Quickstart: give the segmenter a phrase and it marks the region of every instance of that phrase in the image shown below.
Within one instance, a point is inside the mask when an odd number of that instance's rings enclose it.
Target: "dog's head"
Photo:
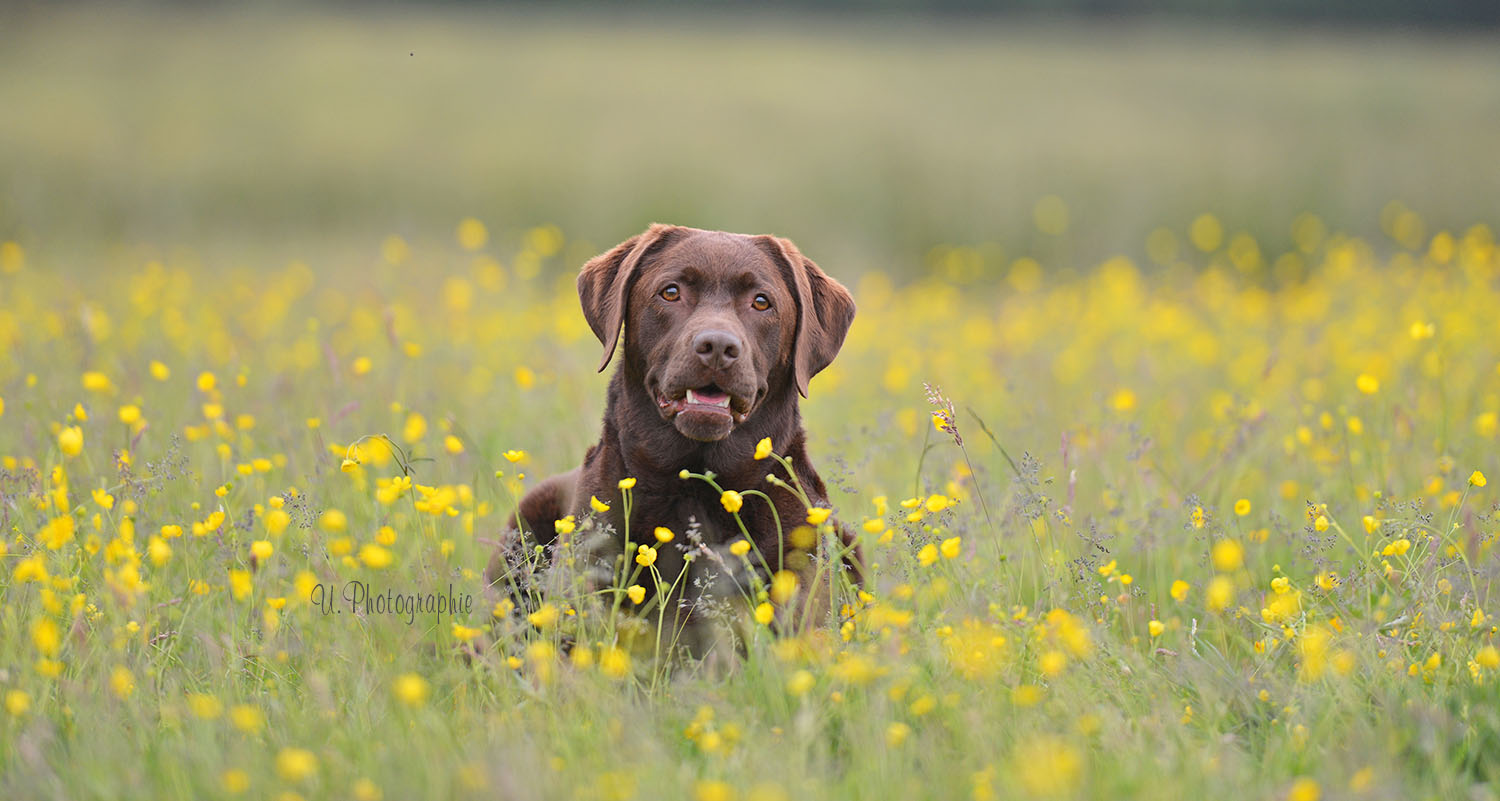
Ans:
[[[810,379],[829,364],[840,349],[856,308],[848,291],[800,253],[790,241],[770,236],[751,236],[657,224],[585,264],[577,283],[585,317],[605,348],[599,370],[610,363],[623,327],[626,375],[641,380],[663,419],[671,422],[684,437],[705,442],[721,440],[752,416],[766,399],[793,386],[805,397]]]

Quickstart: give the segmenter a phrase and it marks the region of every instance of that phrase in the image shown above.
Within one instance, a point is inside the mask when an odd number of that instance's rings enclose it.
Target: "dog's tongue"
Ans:
[[[729,397],[727,393],[721,392],[690,390],[687,394],[687,402],[694,403],[719,406],[726,405]]]

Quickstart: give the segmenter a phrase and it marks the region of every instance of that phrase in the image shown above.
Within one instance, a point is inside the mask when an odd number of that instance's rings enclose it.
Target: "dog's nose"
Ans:
[[[696,335],[693,341],[693,346],[701,361],[707,366],[714,369],[723,369],[733,364],[740,354],[742,346],[740,340],[733,334],[718,330],[706,330]]]

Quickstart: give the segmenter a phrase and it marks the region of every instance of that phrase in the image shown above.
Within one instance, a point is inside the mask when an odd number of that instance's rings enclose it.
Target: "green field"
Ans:
[[[1496,799],[1500,780],[1499,602],[1500,226],[1500,48],[1482,36],[1018,23],[699,16],[687,20],[481,13],[153,12],[86,8],[0,17],[0,723],[0,798],[698,799],[1003,798]],[[632,615],[628,584],[588,595],[564,565],[535,615],[517,616],[482,592],[480,574],[518,493],[577,462],[596,434],[606,380],[572,285],[580,264],[653,220],[785,235],[853,291],[860,309],[841,354],[803,401],[811,454],[871,566],[863,588],[842,587],[831,617],[790,635],[733,612],[744,654],[715,670],[656,660],[653,600]],[[326,613],[317,586],[473,597],[457,616]],[[958,438],[935,427],[924,382],[952,399]],[[785,616],[789,603],[775,583],[743,606]]]

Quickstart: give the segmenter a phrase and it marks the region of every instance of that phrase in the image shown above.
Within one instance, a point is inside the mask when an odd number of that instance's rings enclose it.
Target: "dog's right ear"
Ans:
[[[643,233],[632,237],[586,263],[579,274],[577,287],[584,316],[603,346],[603,356],[598,368],[601,373],[611,360],[617,345],[625,319],[629,292],[639,266],[646,256],[664,244],[681,227],[654,223]]]

